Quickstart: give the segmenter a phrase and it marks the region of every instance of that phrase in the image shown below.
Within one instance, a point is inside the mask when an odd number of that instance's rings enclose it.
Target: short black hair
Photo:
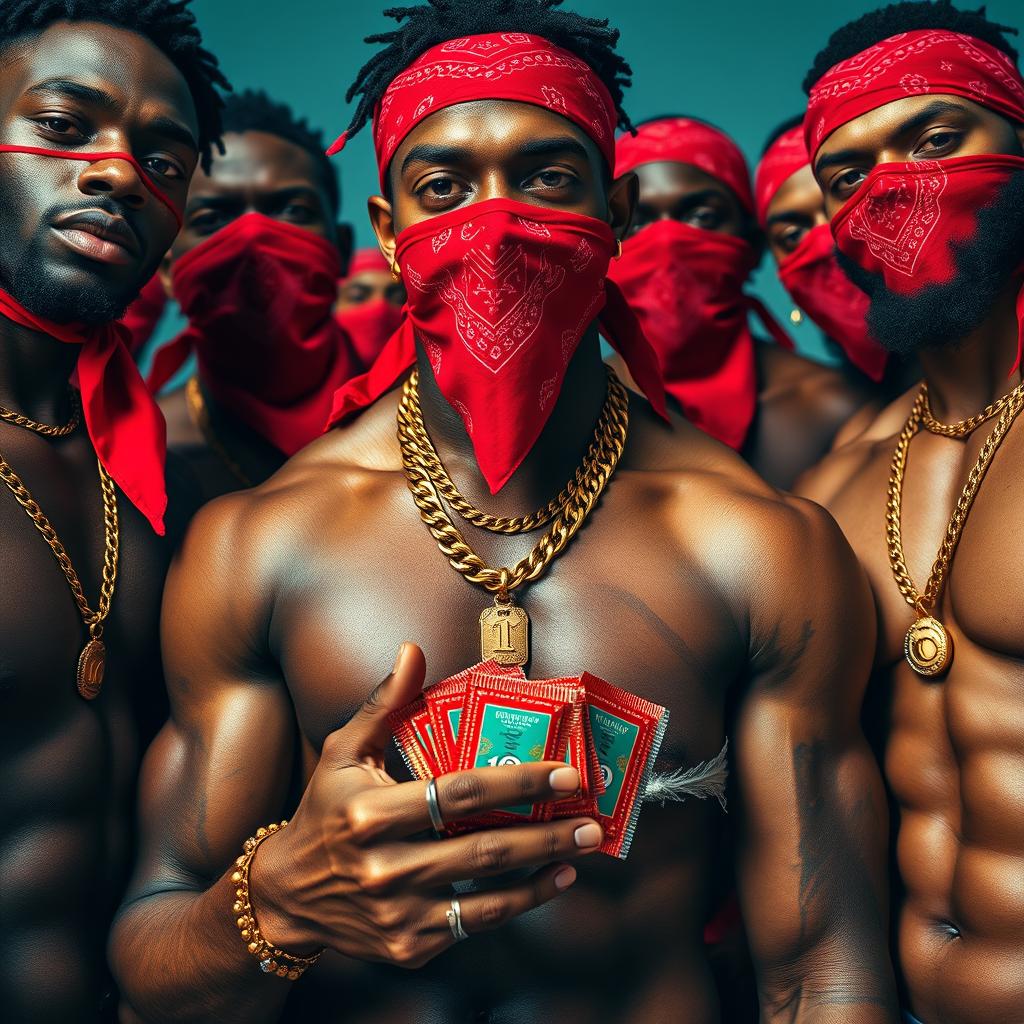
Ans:
[[[632,69],[615,48],[619,38],[619,30],[609,27],[608,19],[599,19],[557,9],[564,0],[429,0],[425,5],[386,9],[383,14],[399,23],[399,28],[369,36],[364,42],[386,44],[360,70],[346,94],[346,103],[360,97],[347,131],[350,138],[372,118],[374,108],[391,82],[417,58],[433,46],[466,36],[499,32],[519,32],[537,35],[570,52],[588,65],[608,89],[615,107],[618,127],[632,131],[633,127],[622,107],[623,89],[631,84]]]
[[[305,118],[299,118],[288,105],[271,99],[263,90],[247,89],[226,98],[222,116],[223,133],[242,133],[250,131],[258,131],[273,135],[292,143],[310,154],[322,175],[335,214],[339,211],[341,198],[339,180],[335,167],[325,153],[326,144],[320,131],[311,127]]]
[[[204,168],[209,168],[212,147],[219,142],[223,101],[218,90],[230,91],[230,85],[220,69],[216,58],[204,48],[194,14],[189,8],[190,0],[0,0],[0,53],[19,38],[39,34],[56,21],[92,21],[135,32],[145,37],[168,57],[185,79],[196,107],[199,130],[198,144]]]
[[[784,134],[803,123],[804,118],[804,114],[798,114],[784,120],[773,129],[768,136],[761,150],[759,159],[764,157],[770,147]]]
[[[1006,33],[1017,35],[1017,30],[988,20],[984,5],[973,11],[958,9],[948,0],[904,0],[865,14],[837,30],[831,36],[825,48],[819,52],[803,83],[804,91],[809,94],[812,88],[832,67],[883,40],[900,33],[925,29],[942,29],[966,34],[985,42],[1007,54],[1016,64],[1019,52],[1007,41]]]

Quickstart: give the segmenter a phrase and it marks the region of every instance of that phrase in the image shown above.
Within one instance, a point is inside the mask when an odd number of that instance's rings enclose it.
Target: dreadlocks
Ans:
[[[93,21],[136,32],[148,39],[169,58],[185,79],[196,107],[199,127],[199,145],[204,168],[209,169],[211,146],[217,142],[221,133],[221,110],[223,103],[217,89],[230,90],[230,85],[220,70],[216,58],[204,48],[194,15],[189,8],[190,0],[0,0],[0,53],[20,38],[40,33],[55,21]]]
[[[365,42],[387,44],[361,68],[346,95],[347,103],[359,96],[359,102],[347,131],[349,138],[371,120],[375,106],[391,82],[427,49],[446,41],[472,35],[502,32],[521,32],[539,36],[572,53],[590,67],[608,89],[616,108],[619,128],[632,131],[631,121],[622,109],[623,89],[631,84],[632,68],[615,50],[619,31],[608,27],[608,21],[559,10],[562,0],[429,0],[424,6],[387,8],[383,14],[399,23],[396,29],[367,37]]]
[[[808,93],[828,70],[878,42],[900,33],[924,29],[942,29],[966,34],[983,41],[1009,55],[1015,63],[1019,54],[1006,38],[1006,33],[1017,34],[1017,30],[988,20],[984,6],[972,11],[958,9],[948,0],[905,0],[873,11],[847,24],[833,33],[826,46],[817,56],[803,83],[804,91]]]
[[[263,90],[246,90],[229,96],[225,101],[222,119],[224,133],[264,132],[288,141],[309,153],[321,174],[335,213],[340,208],[340,190],[338,178],[334,165],[325,154],[326,144],[320,131],[311,127],[305,118],[299,118],[288,105],[272,100]]]

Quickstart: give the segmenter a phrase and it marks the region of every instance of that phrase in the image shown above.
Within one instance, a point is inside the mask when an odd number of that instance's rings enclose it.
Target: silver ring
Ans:
[[[437,792],[436,780],[432,778],[428,782],[426,788],[426,800],[429,818],[434,829],[439,834],[445,832],[446,826],[440,811]]]
[[[446,917],[453,936],[457,942],[464,941],[470,937],[463,927],[461,913],[461,906],[458,898],[451,899],[451,909],[446,911]]]

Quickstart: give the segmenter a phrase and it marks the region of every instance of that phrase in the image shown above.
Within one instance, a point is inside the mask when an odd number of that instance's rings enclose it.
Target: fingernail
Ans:
[[[552,790],[557,792],[574,793],[579,789],[580,783],[578,770],[567,766],[553,770],[549,776],[549,784]]]
[[[408,643],[403,642],[399,647],[396,659],[392,670],[392,674],[396,674],[403,659],[404,653]]]
[[[602,839],[602,830],[596,823],[589,823],[576,829],[574,833],[574,841],[577,847],[584,849],[598,846]]]
[[[572,866],[566,866],[557,872],[554,878],[554,882],[556,887],[559,891],[563,891],[571,886],[577,878],[577,871]]]

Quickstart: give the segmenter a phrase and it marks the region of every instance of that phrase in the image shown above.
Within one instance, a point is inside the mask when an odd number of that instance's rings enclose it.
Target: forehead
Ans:
[[[902,98],[882,105],[855,118],[839,127],[824,140],[815,157],[815,163],[824,155],[848,149],[868,150],[884,144],[907,127],[909,123],[938,103],[958,108],[961,114],[983,120],[998,118],[996,114],[963,97],[949,94],[929,94]]]
[[[227,132],[222,138],[224,153],[215,152],[209,175],[199,169],[193,180],[193,191],[213,189],[231,190],[241,188],[303,184],[320,187],[321,177],[312,155],[302,147],[277,135],[261,131]]]
[[[39,33],[14,42],[3,54],[0,88],[9,100],[40,82],[58,77],[108,92],[125,108],[151,108],[152,114],[173,114],[196,131],[197,120],[194,102],[184,77],[162,51],[141,34],[102,23],[57,21]]]
[[[711,190],[720,191],[730,196],[733,191],[719,179],[693,165],[675,161],[657,161],[639,165],[634,169],[639,181],[641,202],[661,197],[671,198],[684,196],[696,192]]]
[[[592,160],[601,162],[602,158],[592,139],[572,121],[548,109],[528,103],[500,100],[480,100],[457,104],[444,108],[425,118],[405,138],[393,157],[392,170],[400,169],[403,161],[413,148],[422,145],[453,147],[464,151],[474,159],[490,157],[500,158],[529,140],[555,138],[571,138],[582,146]]]
[[[790,213],[813,214],[824,208],[824,199],[810,165],[805,165],[787,178],[779,188],[768,205],[766,213],[769,218]]]

